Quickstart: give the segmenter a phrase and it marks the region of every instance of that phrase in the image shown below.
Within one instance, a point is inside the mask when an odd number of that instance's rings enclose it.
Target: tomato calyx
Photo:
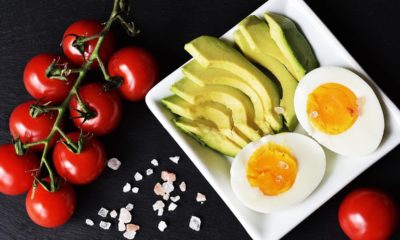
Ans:
[[[17,139],[12,139],[12,143],[14,146],[15,151],[18,156],[22,156],[26,153],[27,149],[24,148],[24,144],[22,142],[20,138],[15,138]]]
[[[55,58],[48,67],[45,72],[46,77],[51,78],[49,79],[54,79],[68,82],[68,81],[67,77],[74,71],[68,67],[68,63],[59,63],[60,59],[61,58]]]
[[[40,184],[46,191],[51,192],[56,192],[60,188],[60,184],[58,178],[56,178],[52,181],[54,182],[48,181],[44,181],[40,179],[36,176],[34,176],[34,181],[32,187],[33,189],[31,197],[33,200],[34,196],[34,195],[38,186],[37,184]],[[53,183],[53,187],[52,185]]]
[[[123,81],[123,78],[119,76],[111,76],[107,82],[103,85],[103,89],[106,93],[107,92],[114,90],[118,88],[122,85]]]
[[[64,138],[65,139],[61,142],[66,146],[67,149],[76,154],[78,154],[82,152],[84,144],[84,137],[83,131],[81,131],[77,141],[75,142],[69,137],[65,135]]]

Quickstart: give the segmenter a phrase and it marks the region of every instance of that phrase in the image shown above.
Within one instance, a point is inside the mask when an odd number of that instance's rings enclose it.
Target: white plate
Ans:
[[[155,116],[167,130],[221,197],[248,232],[253,239],[279,239],[302,221],[351,181],[370,166],[381,158],[400,143],[400,112],[390,100],[376,85],[365,72],[315,14],[302,0],[270,0],[251,14],[262,16],[263,12],[270,11],[280,13],[293,19],[300,27],[312,46],[321,65],[333,65],[345,67],[356,72],[369,82],[379,97],[385,114],[385,132],[383,140],[377,151],[372,154],[358,158],[346,158],[327,151],[327,169],[325,177],[316,191],[301,203],[282,212],[274,214],[260,214],[244,207],[235,197],[230,186],[230,159],[223,156],[201,145],[189,136],[178,130],[171,121],[173,115],[161,105],[160,100],[172,94],[169,90],[170,86],[182,77],[180,67],[155,86],[146,97],[146,103]],[[234,28],[221,37],[228,40],[233,40],[232,35]]]

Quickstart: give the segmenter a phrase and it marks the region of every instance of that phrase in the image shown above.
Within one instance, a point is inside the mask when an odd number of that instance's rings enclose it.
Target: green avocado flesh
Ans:
[[[290,19],[284,16],[278,14],[270,13],[265,13],[264,16],[269,25],[270,31],[270,35],[291,65],[288,69],[298,81],[309,71],[315,68],[319,65],[310,45],[306,39],[303,35],[299,30],[294,22]]]
[[[280,106],[285,120],[285,124],[290,131],[293,131],[296,127],[298,123],[295,113],[294,106],[294,95],[298,82],[290,73],[285,66],[281,59],[285,59],[283,55],[273,39],[271,37],[269,33],[269,28],[266,23],[255,16],[249,16],[240,23],[238,29],[234,34],[235,41],[246,57],[269,70],[279,81],[282,89],[282,97],[280,101]]]

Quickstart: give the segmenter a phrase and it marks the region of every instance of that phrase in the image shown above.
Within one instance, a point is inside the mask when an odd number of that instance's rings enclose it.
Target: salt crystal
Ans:
[[[133,193],[138,193],[139,192],[139,188],[137,187],[133,187],[132,190]]]
[[[206,200],[206,196],[203,194],[198,192],[196,197],[196,201],[199,202],[201,202],[202,205]]]
[[[131,222],[132,218],[132,216],[130,212],[125,208],[121,208],[120,210],[119,217],[119,221],[124,223],[128,223]]]
[[[318,112],[316,111],[314,111],[310,113],[310,117],[313,118],[317,118],[318,116]]]
[[[118,226],[118,230],[121,231],[121,232],[126,230],[126,227],[124,222],[120,221],[119,220]]]
[[[110,213],[110,217],[112,218],[116,218],[118,214],[115,210],[112,210]]]
[[[191,216],[190,222],[189,223],[189,227],[194,230],[197,231],[199,231],[200,230],[201,222],[200,218],[199,218],[195,216]]]
[[[168,207],[168,211],[174,211],[178,206],[178,205],[172,202],[171,202]]]
[[[90,226],[94,226],[94,222],[90,219],[86,219],[85,222],[86,224]]]
[[[165,193],[163,196],[163,200],[168,201],[170,197],[170,194],[169,193]]]
[[[180,183],[182,184],[179,185],[179,187],[182,192],[185,192],[186,190],[186,184],[184,181]]]
[[[164,211],[164,209],[158,209],[157,215],[160,216],[162,216]]]
[[[118,170],[121,165],[121,162],[116,158],[112,158],[108,160],[107,165],[107,166],[113,170]]]
[[[154,193],[159,196],[163,196],[165,193],[164,189],[163,189],[161,184],[160,183],[156,183],[154,187]]]
[[[282,161],[278,161],[280,162],[278,164],[280,168],[284,169],[288,169],[289,167],[289,166],[286,162]]]
[[[156,159],[152,159],[154,160],[151,160],[151,164],[154,166],[158,166],[159,164],[157,160]]]
[[[162,232],[167,228],[167,225],[165,221],[160,221],[158,225],[158,229]]]
[[[168,172],[169,171],[162,171],[161,174],[161,179],[165,181],[172,182],[176,181],[176,174]]]
[[[127,224],[126,227],[126,231],[131,231],[135,232],[139,230],[140,230],[140,226],[135,224],[130,223],[132,224]]]
[[[160,209],[163,209],[165,206],[164,202],[160,200],[156,201],[153,205],[153,210],[156,211]]]
[[[133,210],[134,206],[132,203],[128,203],[125,208],[129,211]]]
[[[280,107],[275,107],[274,110],[277,114],[284,114],[284,108]]]
[[[178,164],[178,162],[180,159],[180,157],[179,156],[175,156],[173,157],[169,157],[170,160],[176,164]]]
[[[162,185],[163,190],[167,193],[171,193],[174,189],[174,187],[172,183],[170,182],[164,182]]]
[[[125,239],[130,239],[130,240],[134,239],[136,235],[136,231],[126,231],[123,235],[123,237],[127,238]]]
[[[106,217],[109,211],[106,209],[102,207],[98,212],[98,215],[104,218]]]
[[[109,222],[101,221],[99,224],[100,228],[105,229],[103,230],[107,230],[110,229],[111,225],[111,223]]]
[[[126,193],[130,191],[131,191],[131,184],[130,183],[126,183],[123,188],[123,192]]]
[[[141,181],[143,178],[143,176],[138,172],[136,172],[134,176],[136,182],[137,181]]]
[[[153,174],[153,169],[150,168],[146,170],[146,175],[148,176]]]
[[[178,194],[177,196],[171,197],[170,198],[172,202],[176,202],[180,200],[180,196]]]

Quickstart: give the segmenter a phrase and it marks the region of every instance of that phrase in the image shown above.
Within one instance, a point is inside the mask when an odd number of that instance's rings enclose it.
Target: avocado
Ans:
[[[214,102],[205,102],[197,105],[193,105],[176,95],[172,95],[162,100],[162,103],[175,114],[191,120],[199,119],[205,119],[210,121],[214,123],[219,131],[224,135],[241,147],[243,147],[249,143],[249,139],[244,136],[233,124],[231,111],[221,104]]]
[[[295,113],[294,106],[294,95],[298,82],[278,59],[270,54],[272,51],[276,57],[278,55],[283,56],[272,38],[270,37],[268,25],[263,21],[254,16],[250,16],[245,19],[239,24],[239,28],[234,34],[235,41],[246,57],[266,68],[279,80],[282,90],[282,97],[280,102],[280,106],[283,110],[283,115],[285,120],[285,124],[290,131],[293,131],[296,127],[298,123]]]
[[[216,68],[205,68],[200,65],[196,60],[192,60],[184,66],[183,65],[182,70],[183,74],[191,80],[202,86],[211,85],[223,85],[235,88],[241,91],[249,97],[253,105],[254,109],[255,118],[255,122],[265,134],[272,133],[272,129],[266,121],[264,115],[265,117],[262,101],[255,90],[244,80],[240,78],[234,74],[230,72]]]
[[[257,126],[254,121],[254,109],[249,99],[242,92],[231,87],[215,85],[200,86],[187,78],[183,78],[171,86],[171,91],[191,104],[200,104],[206,102],[216,102],[222,104],[232,111],[232,118],[235,126],[247,137],[252,141],[256,141],[261,137],[259,128]]]
[[[186,133],[191,135],[197,140],[201,143],[225,155],[233,157],[241,150],[241,147],[227,138],[219,132],[217,128],[212,122],[205,120],[198,119],[196,120],[192,120],[183,118],[179,118],[174,121],[176,126]]]
[[[185,45],[185,50],[189,52],[203,67],[221,69],[232,73],[244,80],[254,89],[262,100],[264,109],[265,117],[267,121],[274,131],[280,131],[283,126],[281,115],[277,114],[273,109],[279,106],[279,92],[274,82],[265,75],[256,67],[251,63],[238,51],[221,40],[211,36],[200,36]]]
[[[309,43],[303,35],[299,30],[294,22],[290,19],[284,16],[278,14],[272,13],[265,13],[264,16],[269,26],[270,30],[270,34],[272,38],[276,43],[282,52],[284,56],[288,59],[292,67],[289,69],[295,78],[299,80],[309,71],[313,69],[318,67],[318,62]]]

